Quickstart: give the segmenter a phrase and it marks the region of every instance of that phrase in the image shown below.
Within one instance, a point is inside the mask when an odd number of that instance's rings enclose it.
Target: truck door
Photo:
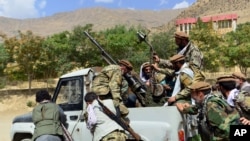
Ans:
[[[86,76],[76,76],[78,77],[62,78],[60,79],[56,88],[54,96],[52,100],[62,108],[67,118],[67,121],[68,127],[66,127],[74,139],[75,140],[92,140],[92,135],[91,135],[89,130],[86,128],[86,124],[82,117],[83,117],[84,111],[84,99],[83,101],[84,93],[87,89],[85,86],[87,80],[85,80]]]

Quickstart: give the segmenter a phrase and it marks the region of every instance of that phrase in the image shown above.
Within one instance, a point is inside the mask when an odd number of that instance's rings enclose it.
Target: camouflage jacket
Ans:
[[[191,41],[190,44],[187,48],[188,49],[184,52],[183,56],[184,55],[187,62],[189,62],[190,67],[191,66],[194,66],[199,69],[201,69],[203,66],[203,56],[202,52],[198,49],[199,48],[192,43]]]
[[[194,66],[195,68],[202,69],[203,67],[203,53],[199,50],[200,49],[191,42],[190,43],[186,50],[183,54],[185,57],[186,62],[188,62],[190,66]],[[170,61],[169,60],[161,59],[160,60],[159,65],[163,67],[164,68],[171,68],[172,65]],[[169,73],[171,71],[167,70],[169,71],[166,70],[161,70],[166,73],[166,71]]]
[[[204,100],[203,101],[203,106],[201,111],[204,116],[204,118],[206,121],[208,127],[213,134],[212,139],[214,141],[229,141],[229,137],[230,125],[235,125],[240,124],[239,121],[240,116],[236,110],[230,107],[230,106],[225,100],[220,98],[215,95],[211,94],[207,95],[206,95]]]
[[[250,93],[245,91],[240,91],[238,95],[235,96],[234,103],[235,107],[241,116],[242,116],[250,120]]]
[[[93,92],[97,93],[97,95],[106,95],[110,93],[112,94],[112,98],[116,100],[122,100],[121,95],[120,96],[122,89],[122,85],[123,79],[122,72],[119,65],[110,65],[105,67],[104,67],[101,72],[94,77],[91,88]]]

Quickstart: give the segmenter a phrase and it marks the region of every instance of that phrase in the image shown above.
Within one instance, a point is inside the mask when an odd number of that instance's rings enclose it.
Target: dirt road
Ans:
[[[15,116],[23,114],[29,111],[24,110],[20,110],[18,111],[0,111],[0,130],[1,128],[0,137],[0,141],[11,141],[10,138],[10,132],[12,121],[12,120]]]

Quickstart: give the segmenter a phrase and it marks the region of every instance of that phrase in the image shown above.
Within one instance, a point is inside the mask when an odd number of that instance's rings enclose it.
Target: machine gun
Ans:
[[[128,83],[128,84],[131,89],[131,90],[136,96],[142,106],[144,107],[146,106],[145,97],[146,93],[146,89],[144,85],[134,76],[131,75],[127,73],[126,73],[122,76],[125,78]],[[108,64],[115,64],[117,65],[118,63],[103,49],[99,43],[95,40],[94,39],[88,32],[84,31],[84,34],[89,38],[91,42],[97,46],[101,51],[102,56]]]
[[[150,84],[151,82],[151,91],[154,96],[161,96],[163,94],[164,90],[163,86],[162,85],[157,83],[157,81],[155,77],[155,72],[153,68],[151,72],[151,76],[150,80],[151,78]],[[140,31],[137,32],[138,38],[140,43],[143,42],[145,42],[150,48],[150,66],[153,62],[153,56],[157,54],[156,53],[154,50],[153,46],[149,43],[148,42],[146,39],[147,35]]]

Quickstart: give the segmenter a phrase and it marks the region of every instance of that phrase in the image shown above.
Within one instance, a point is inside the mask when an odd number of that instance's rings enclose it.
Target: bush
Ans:
[[[29,107],[34,107],[35,105],[36,104],[32,101],[29,101],[25,104]]]

